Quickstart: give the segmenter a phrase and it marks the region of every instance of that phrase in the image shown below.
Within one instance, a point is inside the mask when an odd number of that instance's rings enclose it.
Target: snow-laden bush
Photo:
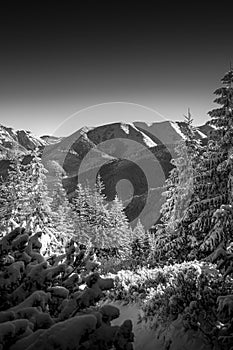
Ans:
[[[112,326],[111,321],[120,315],[119,309],[109,304],[102,307],[97,307],[97,302],[104,297],[107,291],[115,288],[114,279],[102,277],[96,270],[99,264],[92,259],[89,251],[80,250],[78,245],[74,246],[74,241],[66,248],[66,253],[59,256],[46,257],[40,254],[41,245],[38,234],[34,234],[18,228],[3,237],[0,241],[1,258],[0,263],[0,281],[1,285],[0,310],[0,350],[29,350],[33,349],[48,350],[58,349],[67,350],[75,349],[89,350],[107,350],[113,347],[117,350],[131,350],[133,341],[132,322],[127,320],[118,326]]]
[[[223,275],[216,269],[216,266],[210,263],[193,261],[179,264],[169,265],[160,268],[150,269],[143,268],[136,271],[136,273],[129,270],[121,270],[114,276],[117,286],[116,290],[107,292],[109,300],[122,300],[125,304],[131,302],[137,302],[140,308],[140,312],[138,316],[139,322],[145,321],[149,326],[160,334],[169,334],[168,330],[170,326],[176,323],[183,332],[194,332],[194,338],[202,335],[203,344],[215,345],[219,347],[215,349],[228,349],[230,343],[226,337],[226,328],[228,331],[227,336],[229,337],[232,332],[233,298],[233,282],[231,278],[223,279]],[[172,343],[172,339],[173,335],[165,341]]]

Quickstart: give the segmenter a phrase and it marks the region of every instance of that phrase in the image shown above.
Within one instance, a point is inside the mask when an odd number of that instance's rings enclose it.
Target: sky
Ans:
[[[42,6],[39,1],[24,7],[23,2],[5,7],[1,4],[0,19],[0,124],[18,129],[27,129],[37,135],[54,134],[58,129],[61,134],[66,132],[64,125],[68,123],[77,129],[83,126],[94,126],[123,120],[127,122],[138,120],[153,122],[157,120],[158,115],[165,120],[183,120],[183,116],[190,107],[196,125],[201,125],[209,119],[207,112],[216,106],[213,102],[215,89],[221,86],[220,80],[228,69],[233,56],[232,34],[233,30],[232,12],[227,2],[221,4],[193,1],[192,3],[156,1],[154,9],[144,1],[136,6],[133,1],[125,2],[76,2],[75,8],[71,3],[49,1]],[[111,102],[122,102],[146,107],[137,109],[139,113],[135,114],[135,107],[122,114]],[[145,113],[146,108],[155,110],[159,113]],[[90,109],[91,113],[85,113]]]

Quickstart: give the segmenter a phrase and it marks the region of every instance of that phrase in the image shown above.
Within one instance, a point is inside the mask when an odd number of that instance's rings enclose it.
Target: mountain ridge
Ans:
[[[139,217],[145,226],[149,216],[151,225],[158,219],[152,215],[153,208],[157,208],[161,200],[162,187],[172,167],[170,161],[175,155],[174,148],[179,141],[187,137],[187,124],[183,122],[166,121],[150,123],[139,121],[133,123],[119,122],[92,127],[84,127],[68,136],[60,137],[45,135],[38,138],[28,131],[22,130],[16,131],[12,128],[8,128],[0,125],[0,152],[16,149],[25,154],[39,146],[42,153],[42,160],[48,171],[48,185],[53,182],[55,176],[51,166],[55,164],[64,172],[63,185],[69,198],[72,198],[78,181],[84,184],[87,180],[91,186],[96,180],[99,174],[105,185],[104,192],[108,201],[112,201],[117,193],[117,184],[124,179],[133,184],[133,195],[132,200],[125,209],[126,215],[132,223]],[[205,143],[213,128],[205,124],[196,128],[195,135],[196,139]],[[0,160],[0,176],[3,168],[6,175],[6,163],[2,164]]]
[[[42,139],[37,137],[31,132],[27,130],[14,130],[13,128],[4,126],[0,124],[0,145],[5,148],[10,150],[17,149],[20,151],[24,152],[28,150],[32,150],[38,147],[42,147],[45,146],[45,141]]]

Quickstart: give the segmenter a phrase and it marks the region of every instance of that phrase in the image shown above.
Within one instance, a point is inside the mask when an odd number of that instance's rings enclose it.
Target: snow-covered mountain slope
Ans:
[[[179,142],[181,139],[185,139],[187,134],[187,127],[184,122],[174,121],[165,121],[161,122],[152,123],[138,122],[134,122],[134,124],[139,130],[143,130],[144,134],[146,132],[148,136],[157,141],[158,144],[170,145]],[[202,127],[197,127],[196,138],[200,140],[207,138],[207,135]]]
[[[49,171],[48,175],[49,183],[53,181],[54,177],[53,168],[54,164],[64,170],[64,187],[71,198],[78,182],[95,179],[99,173],[105,185],[105,194],[108,200],[113,200],[117,192],[117,184],[122,180],[129,181],[133,187],[133,198],[126,208],[126,212],[131,222],[145,206],[148,210],[144,212],[142,219],[145,223],[153,219],[149,218],[155,210],[156,206],[160,205],[161,191],[162,186],[172,167],[170,161],[175,155],[174,150],[175,146],[181,139],[185,139],[187,134],[187,127],[184,122],[165,121],[152,123],[138,122],[131,123],[121,122],[92,127],[85,127],[66,137],[44,136],[38,139],[26,130],[15,131],[11,128],[0,126],[0,152],[18,147],[23,152],[40,146],[43,151],[42,160]],[[196,138],[205,142],[212,129],[208,124],[196,128]]]
[[[135,215],[146,206],[152,211],[158,203],[159,205],[161,188],[172,167],[170,161],[175,154],[174,147],[181,139],[185,139],[188,131],[185,122],[163,121],[165,122],[153,123],[137,122],[131,123],[121,122],[103,125],[90,128],[83,128],[73,133],[72,135],[58,139],[46,146],[44,150],[44,157],[45,163],[51,160],[55,161],[65,169],[66,175],[64,183],[67,192],[71,197],[78,181],[94,179],[98,172],[105,184],[105,193],[108,200],[112,200],[117,193],[116,190],[117,184],[124,179],[133,184],[134,190],[133,199],[126,210],[130,220],[134,219]],[[204,131],[197,128],[196,139],[203,140],[207,137]],[[148,216],[150,213],[145,212],[145,221],[148,221]],[[153,202],[147,198],[157,198]],[[153,194],[158,192],[158,196]]]
[[[108,124],[100,126],[93,128],[87,132],[88,138],[97,145],[104,142],[109,140],[120,139],[132,140],[139,144],[149,148],[157,146],[157,143],[149,137],[141,130],[136,127],[135,123],[130,123],[120,122],[118,123]]]
[[[31,133],[30,131],[24,130],[14,130],[13,128],[7,127],[4,126],[0,124],[0,145],[6,148],[7,149],[14,149],[20,151],[32,150],[36,148],[36,147],[40,147],[45,146],[46,142],[42,139],[38,138]]]
[[[14,130],[13,128],[4,126],[0,124],[0,145],[6,149],[17,149],[22,151],[27,150],[31,150],[37,147],[46,147],[46,152],[51,153],[55,150],[59,149],[65,152],[70,149],[78,149],[81,157],[83,153],[83,150],[87,150],[96,145],[101,146],[104,150],[104,144],[106,141],[111,141],[119,139],[124,144],[128,154],[132,151],[134,154],[137,150],[136,143],[140,144],[146,148],[153,148],[162,144],[167,145],[173,144],[184,138],[186,133],[186,127],[184,122],[165,121],[161,122],[150,123],[140,122],[128,123],[122,122],[103,125],[95,127],[84,127],[80,130],[67,137],[56,137],[52,135],[45,135],[41,137],[34,136],[30,131],[24,130]],[[207,124],[197,127],[196,137],[203,140],[210,134],[213,129],[213,127]],[[130,144],[127,140],[136,141],[130,150]],[[116,157],[118,157],[117,150],[116,151]],[[109,146],[109,142],[108,143],[107,149]],[[126,142],[123,142],[125,138]]]
[[[50,144],[52,144],[60,142],[63,138],[64,137],[58,137],[51,135],[44,135],[39,138],[42,139],[45,143],[49,145]]]

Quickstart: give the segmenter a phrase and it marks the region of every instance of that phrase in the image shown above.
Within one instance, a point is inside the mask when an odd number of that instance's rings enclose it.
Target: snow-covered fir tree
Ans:
[[[122,248],[122,252],[126,249],[121,247],[127,247],[131,238],[131,230],[122,205],[121,201],[117,198],[110,203],[106,201],[106,197],[103,193],[103,185],[99,179],[97,179],[97,183],[92,189],[88,185],[84,186],[78,184],[75,194],[72,200],[72,203],[75,214],[75,218],[74,220],[76,236],[79,241],[85,243],[90,240],[95,247],[100,248]]]
[[[8,171],[8,175],[6,179],[1,178],[0,185],[0,215],[1,229],[5,232],[12,228],[19,223],[19,214],[22,209],[22,205],[25,203],[20,199],[25,197],[25,175],[22,171],[22,167],[21,163],[23,158],[15,156],[10,159],[11,160]]]
[[[37,225],[42,228],[47,224],[51,216],[51,209],[50,205],[52,200],[49,195],[46,180],[46,175],[47,171],[43,165],[38,151],[32,151],[32,159],[28,166],[26,170],[27,172],[27,177],[29,184],[29,193],[31,217],[32,222],[34,227]]]
[[[232,240],[232,216],[231,212],[232,194],[232,180],[231,176],[232,170],[232,140],[233,130],[232,126],[233,116],[232,110],[233,96],[233,90],[231,86],[233,79],[233,71],[231,70],[221,79],[224,86],[216,90],[215,93],[218,97],[213,101],[221,105],[221,108],[214,109],[208,113],[212,120],[208,121],[215,129],[205,151],[202,155],[196,170],[192,200],[189,205],[181,222],[180,228],[180,232],[184,231],[188,232],[191,241],[189,246],[190,250],[189,258],[199,258],[204,257],[209,254],[220,244],[226,245]]]
[[[55,229],[57,238],[62,240],[64,244],[70,239],[74,236],[74,224],[73,222],[74,218],[74,214],[73,212],[65,190],[62,182],[63,178],[62,172],[58,168],[54,168],[55,172],[52,183],[50,187],[50,195],[52,200],[50,205],[52,213],[51,218],[52,227]]]
[[[1,195],[1,221],[6,228],[19,225],[19,226],[23,226],[28,230],[33,229],[31,230],[42,229],[47,224],[51,215],[51,210],[50,206],[51,200],[49,196],[45,178],[46,171],[41,162],[38,151],[36,150],[26,156],[16,157],[12,159],[7,179],[1,183],[0,189]]]
[[[188,109],[188,114],[185,118],[186,134],[186,139],[179,142],[175,149],[177,156],[177,158],[170,160],[174,167],[171,171],[165,185],[165,190],[163,194],[165,201],[161,208],[162,220],[163,224],[159,226],[156,235],[155,245],[157,250],[163,255],[164,259],[168,254],[171,258],[172,254],[181,255],[186,254],[186,248],[188,244],[189,237],[183,226],[181,230],[181,221],[187,207],[191,202],[194,192],[194,181],[196,170],[196,166],[203,148],[195,138],[195,129],[190,111]]]
[[[133,230],[133,232],[131,244],[132,254],[132,258],[143,264],[148,258],[150,254],[151,250],[151,245],[150,234],[146,231],[139,218],[137,222],[137,224]]]
[[[132,231],[125,213],[123,204],[121,200],[116,196],[109,206],[109,220],[110,224],[109,237],[110,242],[114,242],[112,246],[118,248],[121,255],[125,257],[129,257],[131,253],[130,245],[132,238]]]
[[[233,71],[231,68],[230,71],[224,75],[222,82],[223,86],[215,91],[215,93],[218,97],[213,101],[219,104],[221,108],[214,109],[208,113],[212,120],[208,123],[216,128],[213,136],[212,147],[213,151],[212,156],[210,156],[207,163],[211,172],[211,177],[214,194],[212,198],[208,197],[206,205],[210,208],[218,209],[215,211],[209,226],[209,232],[200,248],[203,250],[208,250],[212,251],[220,244],[226,248],[232,241],[233,237],[233,226],[232,208],[233,200],[233,117]]]
[[[85,187],[81,184],[78,184],[75,193],[74,197],[72,199],[72,204],[75,215],[74,220],[75,230],[75,234],[77,238],[80,242],[85,243],[90,239],[96,245],[100,247],[106,242],[105,235],[105,229],[108,225],[108,214],[107,205],[105,201],[105,197],[100,191],[97,186],[91,189],[88,183]],[[99,235],[101,228],[102,230],[102,236]]]

